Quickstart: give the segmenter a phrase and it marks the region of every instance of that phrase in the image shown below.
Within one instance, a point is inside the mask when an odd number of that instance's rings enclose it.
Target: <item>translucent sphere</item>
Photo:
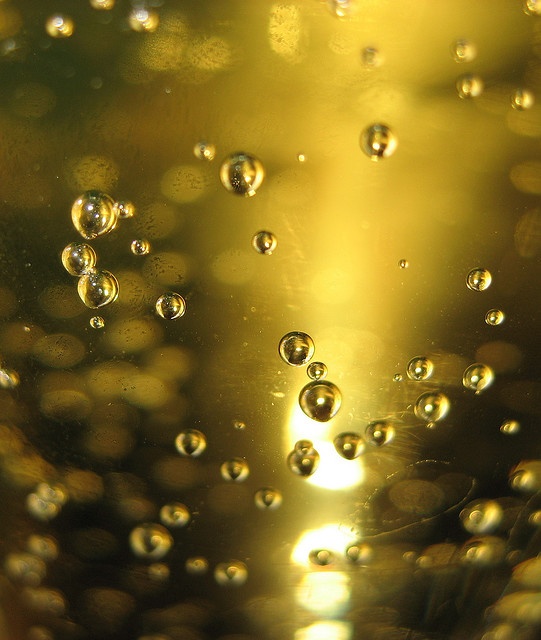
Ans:
[[[216,567],[214,573],[215,580],[219,585],[229,587],[231,586],[238,587],[244,584],[248,577],[248,570],[246,566],[242,561],[235,561],[219,563]]]
[[[151,249],[150,241],[143,239],[136,239],[131,242],[130,249],[132,253],[137,256],[143,256],[149,254]]]
[[[187,572],[192,575],[204,575],[208,571],[209,565],[208,561],[205,557],[199,556],[193,556],[195,557],[190,557],[186,560],[185,567]]]
[[[121,200],[114,203],[114,210],[116,214],[119,219],[125,219],[132,218],[135,214],[135,207],[133,203],[129,201],[125,200]]]
[[[461,63],[470,62],[476,58],[477,52],[475,45],[467,40],[463,39],[459,39],[453,43],[451,47],[451,52],[452,56],[457,63]]]
[[[313,362],[308,365],[307,370],[307,374],[310,379],[315,380],[319,380],[324,379],[327,375],[328,371],[327,367],[324,363],[320,362]]]
[[[119,291],[119,285],[115,276],[110,272],[106,270],[94,270],[80,277],[78,282],[77,289],[79,296],[85,305],[90,308],[95,309],[105,306],[112,303],[117,299]]]
[[[326,422],[333,418],[341,407],[341,393],[338,387],[334,384],[326,380],[317,380],[311,382],[304,386],[299,395],[299,404],[303,412],[310,418],[319,422]]]
[[[158,524],[152,523],[146,523],[136,526],[131,532],[129,538],[130,546],[133,553],[138,557],[149,560],[157,560],[163,558],[170,550],[173,544],[173,540],[166,528]]]
[[[277,244],[277,240],[275,236],[272,232],[268,231],[260,231],[254,235],[252,239],[252,245],[255,250],[259,253],[265,255],[271,255],[276,248]]]
[[[237,195],[248,197],[254,196],[264,180],[265,174],[264,166],[259,159],[249,154],[242,152],[238,152],[231,155],[224,160],[220,168],[220,179],[224,187],[229,191]]]
[[[434,367],[430,359],[423,356],[417,356],[409,361],[407,368],[407,375],[411,380],[420,381],[428,379],[432,376]]]
[[[334,556],[333,552],[326,549],[316,549],[309,552],[309,561],[313,564],[320,566],[327,566],[334,563]]]
[[[200,160],[212,161],[215,157],[216,153],[216,149],[214,145],[210,143],[203,141],[199,141],[194,145],[193,152],[196,158]]]
[[[365,543],[361,543],[357,542],[348,546],[346,550],[346,557],[350,562],[361,565],[368,565],[374,560],[374,551],[372,547]]]
[[[80,276],[94,269],[97,262],[97,256],[95,251],[90,245],[83,243],[71,243],[63,249],[61,257],[62,263],[67,272],[71,275],[76,276]]]
[[[288,455],[287,462],[289,468],[296,474],[305,477],[312,475],[317,469],[320,459],[319,453],[315,449],[312,442],[308,440],[301,440],[296,443],[292,452]]]
[[[490,285],[492,281],[492,275],[487,269],[483,268],[475,268],[470,271],[467,276],[466,281],[467,285],[470,290],[480,292],[486,290]]]
[[[500,427],[500,432],[506,435],[514,435],[518,434],[521,428],[520,422],[516,420],[510,419],[503,422]]]
[[[227,481],[242,482],[249,476],[249,466],[245,459],[237,457],[224,462],[220,468],[220,472],[223,479]]]
[[[395,152],[397,145],[397,139],[388,126],[381,124],[373,124],[365,129],[362,133],[360,139],[360,145],[362,150],[371,160],[376,161],[390,157]]]
[[[187,429],[180,432],[175,439],[175,445],[177,450],[181,455],[193,457],[198,457],[205,451],[207,444],[206,437],[201,431],[194,429]]]
[[[493,383],[494,377],[493,370],[487,365],[479,363],[475,363],[466,368],[463,375],[463,385],[468,389],[475,391],[477,395],[486,389]]]
[[[279,490],[267,487],[258,490],[254,495],[254,502],[257,507],[262,510],[275,510],[282,504],[282,496]]]
[[[74,21],[69,16],[61,14],[56,14],[51,16],[46,20],[45,29],[49,36],[56,38],[68,38],[73,34],[75,27]]]
[[[163,318],[167,320],[174,320],[183,316],[186,310],[186,303],[184,299],[180,294],[173,292],[167,292],[159,297],[156,302],[155,305],[156,312]]]
[[[404,259],[400,259],[402,260],[399,260],[398,265],[401,269],[405,269],[409,267],[409,263],[408,260]]]
[[[365,444],[363,440],[359,434],[351,432],[345,432],[336,436],[333,441],[334,446],[338,454],[342,457],[348,460],[352,460],[359,457],[364,452]]]
[[[502,310],[498,309],[490,309],[485,316],[485,322],[491,326],[495,326],[499,325],[503,323],[505,319],[505,314]]]
[[[148,10],[143,7],[138,8],[133,8],[128,17],[128,23],[132,31],[152,33],[159,27],[159,15],[156,11]]]
[[[14,370],[6,367],[0,367],[0,389],[13,389],[17,387],[20,383],[20,377],[18,373]]]
[[[503,519],[503,510],[499,503],[493,500],[480,500],[469,503],[460,513],[460,518],[463,528],[470,533],[478,535],[492,533],[499,527]]]
[[[313,339],[307,334],[303,332],[293,331],[283,336],[280,341],[279,346],[279,353],[283,361],[292,366],[302,366],[308,363],[312,358],[315,351],[315,347]]]
[[[459,77],[456,82],[456,89],[460,98],[465,99],[478,97],[484,91],[484,82],[480,77],[474,74],[466,74]]]
[[[369,46],[362,49],[361,54],[361,60],[364,66],[368,68],[375,68],[380,66],[383,62],[383,58],[380,52],[374,47]]]
[[[106,234],[113,230],[116,226],[118,221],[118,214],[113,199],[108,195],[99,191],[92,190],[84,193],[76,199],[72,206],[71,213],[72,221],[75,228],[85,239],[90,240]]]
[[[379,447],[389,443],[394,439],[395,433],[394,426],[389,422],[382,420],[378,420],[369,423],[366,428],[365,435],[366,442],[373,446]]]
[[[440,392],[425,392],[419,396],[415,404],[414,411],[415,415],[420,419],[425,421],[431,424],[443,420],[447,415],[450,409],[450,402],[447,396]]]
[[[103,329],[105,325],[105,321],[103,317],[101,316],[96,315],[96,316],[91,317],[89,321],[89,324],[92,329],[98,330]]]
[[[164,505],[160,510],[160,520],[164,526],[175,528],[180,528],[186,526],[190,520],[190,513],[187,507],[183,504],[179,502],[172,502]]]
[[[527,110],[532,108],[535,102],[535,98],[534,94],[530,91],[526,89],[522,89],[518,88],[511,95],[511,106],[516,110],[522,111]]]

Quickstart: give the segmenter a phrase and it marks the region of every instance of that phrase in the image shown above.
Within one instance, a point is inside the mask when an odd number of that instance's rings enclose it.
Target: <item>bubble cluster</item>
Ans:
[[[277,241],[276,237],[272,232],[268,231],[259,231],[253,236],[252,241],[252,245],[255,250],[259,253],[265,255],[272,255],[277,245]]]
[[[326,365],[322,362],[313,362],[308,365],[307,369],[307,373],[308,377],[312,380],[319,380],[323,379],[327,376],[328,370]]]
[[[164,505],[160,510],[160,520],[163,525],[173,528],[180,528],[186,526],[190,520],[190,513],[187,507],[183,504],[179,502],[172,502]]]
[[[158,560],[164,557],[170,550],[173,544],[173,539],[167,529],[161,525],[153,523],[146,523],[137,526],[132,530],[129,536],[130,547],[133,553],[138,557],[147,560]]]
[[[376,161],[390,157],[395,152],[397,145],[397,139],[389,127],[383,124],[373,124],[368,127],[361,133],[360,140],[360,146],[362,150],[371,160]]]
[[[369,423],[365,430],[365,439],[370,445],[379,447],[389,443],[394,439],[395,431],[393,424],[384,420],[377,420]]]
[[[493,326],[497,326],[503,323],[505,319],[505,314],[502,310],[498,309],[490,309],[485,315],[485,321],[487,325]]]
[[[249,467],[247,461],[243,458],[237,457],[226,461],[220,466],[220,472],[223,479],[227,481],[242,482],[249,476]]]
[[[466,278],[466,283],[469,289],[473,291],[481,292],[489,288],[492,281],[492,277],[491,272],[484,268],[476,268],[471,270],[468,274]]]
[[[494,377],[494,372],[489,366],[481,363],[475,363],[466,368],[463,374],[463,384],[465,388],[475,391],[476,395],[485,390],[493,383]]]
[[[535,102],[535,96],[530,90],[518,88],[511,95],[511,105],[515,110],[522,111],[527,110],[532,108]]]
[[[80,277],[77,285],[77,289],[79,296],[85,305],[90,308],[95,309],[105,306],[112,303],[117,299],[119,291],[119,285],[115,276],[110,272],[106,270],[94,270],[85,274]]]
[[[282,495],[280,491],[269,487],[265,487],[256,491],[254,498],[255,505],[262,510],[275,510],[282,504]]]
[[[264,180],[265,174],[264,166],[258,158],[249,154],[242,152],[237,152],[227,157],[223,162],[220,168],[220,179],[224,187],[229,191],[237,195],[248,197],[254,196]]]
[[[36,534],[32,534],[28,537],[26,547],[28,552],[40,558],[46,562],[50,562],[56,559],[59,553],[58,543],[53,537],[45,535]]]
[[[429,392],[422,393],[417,399],[414,408],[415,415],[420,419],[427,422],[430,427],[445,418],[449,412],[450,408],[450,402],[447,396],[440,392]]]
[[[216,153],[216,149],[214,145],[210,143],[203,141],[198,141],[194,146],[193,151],[194,155],[197,159],[202,160],[210,161],[214,160]]]
[[[364,452],[365,444],[363,440],[359,434],[352,432],[345,432],[336,436],[333,441],[334,447],[340,456],[348,460],[352,460],[359,457]]]
[[[514,435],[518,434],[521,428],[520,421],[509,419],[502,422],[500,426],[500,432],[506,435]]]
[[[503,510],[499,503],[493,500],[482,500],[469,503],[460,513],[460,520],[462,525],[467,532],[477,535],[493,533],[500,525],[503,519]]]
[[[475,98],[482,94],[484,87],[484,82],[478,75],[472,74],[466,74],[459,77],[456,82],[456,89],[460,98],[465,99]]]
[[[341,405],[341,393],[338,387],[333,383],[326,380],[315,380],[304,386],[299,395],[299,404],[303,412],[310,418],[319,422],[326,422],[333,418],[339,410]]]
[[[142,256],[150,254],[151,247],[150,242],[144,239],[136,239],[131,242],[130,247],[131,253],[137,256]]]
[[[29,513],[38,520],[47,521],[54,519],[60,512],[63,506],[68,501],[68,496],[65,488],[61,485],[51,485],[47,483],[39,483],[36,490],[28,495],[26,499],[26,506]]]
[[[45,28],[48,35],[54,38],[68,38],[73,34],[75,27],[74,21],[69,16],[61,14],[55,14],[46,19]]]
[[[231,586],[238,587],[243,585],[246,581],[248,577],[248,571],[247,566],[243,562],[235,560],[235,561],[219,563],[215,568],[214,575],[216,582],[221,586]]]
[[[167,320],[174,320],[183,316],[186,310],[186,303],[184,299],[180,294],[173,292],[168,292],[161,295],[157,300],[155,304],[155,308],[158,315]]]
[[[6,576],[11,580],[20,584],[35,587],[39,585],[45,577],[47,570],[45,562],[40,558],[32,554],[31,553],[10,553],[5,557],[3,565]]]
[[[71,214],[73,225],[83,238],[90,240],[106,234],[113,230],[116,226],[118,221],[118,213],[116,209],[114,200],[108,195],[96,190],[92,190],[84,193],[76,199],[71,208]]]
[[[182,455],[192,457],[198,457],[205,451],[207,444],[206,437],[201,431],[194,429],[187,429],[180,432],[175,439],[175,445],[178,452]]]
[[[78,243],[74,242],[66,246],[63,250],[61,256],[62,263],[65,269],[70,275],[77,276],[83,275],[93,270],[97,262],[97,255],[94,249],[89,245],[85,243]]]
[[[315,347],[313,339],[307,334],[303,332],[294,331],[286,334],[282,337],[279,343],[279,353],[283,361],[292,366],[302,366],[308,363],[312,358],[315,351]]]
[[[288,467],[296,474],[305,477],[311,476],[317,469],[320,460],[320,456],[313,446],[312,442],[308,440],[301,440],[296,442],[293,451],[288,455],[287,462]]]
[[[427,380],[432,376],[434,368],[432,361],[426,357],[422,356],[418,356],[409,360],[407,367],[407,375],[411,380],[420,381]]]
[[[477,49],[473,43],[465,39],[459,39],[453,43],[451,47],[451,53],[453,58],[457,63],[461,63],[470,62],[476,58],[477,54]]]

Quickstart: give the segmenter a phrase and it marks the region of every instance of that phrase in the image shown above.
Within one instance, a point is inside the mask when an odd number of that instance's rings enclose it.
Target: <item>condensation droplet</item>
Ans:
[[[183,504],[179,502],[172,502],[164,505],[160,510],[160,520],[163,525],[173,528],[180,528],[186,526],[190,520],[190,513],[187,507]]]
[[[484,86],[483,80],[478,76],[474,74],[466,74],[459,77],[456,82],[456,89],[460,98],[467,99],[478,97],[483,92]]]
[[[150,560],[157,560],[163,558],[170,550],[173,544],[173,539],[167,529],[161,525],[153,523],[146,523],[136,526],[130,533],[129,538],[130,546],[132,551],[137,557]]]
[[[463,374],[463,384],[465,388],[475,391],[477,395],[489,387],[493,383],[494,377],[494,373],[490,366],[479,363],[475,363],[466,368]]]
[[[159,297],[156,302],[155,305],[156,312],[163,318],[167,320],[174,320],[183,316],[186,310],[186,303],[184,299],[180,294],[173,292],[167,292]]]
[[[453,43],[451,47],[451,53],[454,60],[458,63],[471,62],[476,58],[477,54],[477,50],[474,44],[469,41],[465,39],[459,39]]]
[[[361,60],[363,65],[369,68],[375,68],[381,66],[383,59],[378,49],[373,47],[368,46],[362,49],[361,54]]]
[[[493,500],[482,500],[469,503],[460,513],[460,520],[462,525],[467,532],[478,535],[493,533],[499,526],[503,519],[503,510],[499,503]]]
[[[409,360],[407,367],[407,375],[411,380],[420,381],[427,380],[432,376],[434,367],[431,360],[423,356],[418,356]]]
[[[97,262],[97,255],[95,251],[90,245],[83,243],[71,243],[63,249],[61,256],[62,263],[66,271],[71,275],[76,276],[80,276],[93,270]]]
[[[328,371],[327,366],[322,362],[313,362],[308,365],[307,370],[307,374],[310,379],[315,380],[320,380],[326,378]]]
[[[450,402],[447,396],[440,392],[431,392],[429,391],[422,394],[417,398],[414,409],[414,413],[418,418],[427,422],[431,426],[436,422],[443,420],[449,412],[450,408]]]
[[[114,203],[114,209],[115,213],[119,219],[128,219],[134,217],[135,213],[135,208],[134,204],[130,201],[126,200],[119,200]]]
[[[68,38],[73,34],[75,27],[74,21],[68,16],[60,14],[55,14],[46,19],[45,28],[49,36],[56,38]]]
[[[468,274],[466,278],[466,284],[470,290],[480,292],[486,290],[490,286],[492,281],[492,277],[491,272],[484,268],[476,268],[471,270]]]
[[[113,230],[116,226],[118,221],[118,214],[115,208],[113,199],[108,195],[99,191],[92,190],[84,193],[76,199],[71,208],[71,215],[73,224],[75,228],[85,239],[90,240],[106,234]]]
[[[187,572],[192,575],[201,575],[205,574],[208,570],[209,565],[207,559],[201,556],[193,556],[195,557],[190,557],[186,560],[185,567]]]
[[[0,368],[0,389],[9,390],[16,388],[20,383],[20,379],[19,375],[15,370],[4,367]]]
[[[79,296],[85,305],[90,308],[96,309],[107,305],[113,302],[117,299],[119,291],[119,285],[115,276],[110,272],[106,270],[95,270],[79,277],[77,288]]]
[[[223,479],[227,481],[242,482],[249,476],[249,466],[245,459],[237,457],[226,461],[220,466],[220,472]]]
[[[503,323],[505,319],[505,314],[502,310],[498,309],[490,309],[485,316],[485,321],[488,325],[495,326],[499,325]]]
[[[216,582],[221,586],[233,586],[237,587],[243,585],[246,581],[248,577],[248,570],[246,566],[243,562],[235,560],[235,561],[219,563],[215,568],[214,575]]]
[[[149,254],[151,249],[150,241],[143,239],[136,239],[131,242],[130,249],[132,253],[137,256],[144,256]]]
[[[374,556],[374,552],[372,547],[365,543],[355,543],[348,546],[345,553],[346,557],[350,562],[361,565],[369,565],[373,560]]]
[[[224,187],[229,191],[237,195],[248,197],[254,196],[264,180],[265,174],[264,166],[258,158],[243,152],[237,152],[227,157],[223,162],[220,168],[220,179]]]
[[[379,447],[389,443],[394,439],[395,431],[394,427],[390,422],[383,420],[379,420],[368,423],[365,432],[365,440],[371,445]]]
[[[527,110],[533,107],[535,100],[534,94],[530,91],[526,89],[517,88],[511,95],[511,106],[516,110],[522,111]]]
[[[312,442],[308,440],[301,440],[296,443],[293,451],[288,455],[287,462],[290,469],[296,474],[305,477],[311,476],[316,470],[319,464],[320,458],[319,454],[315,449]]]
[[[341,393],[338,387],[333,383],[326,380],[313,381],[304,386],[299,395],[299,404],[303,412],[310,418],[319,422],[326,422],[333,418],[339,410],[341,405]]]
[[[326,549],[317,549],[309,552],[309,561],[313,564],[320,566],[327,566],[334,563],[334,556],[333,552]]]
[[[128,24],[133,31],[140,32],[146,32],[150,33],[155,31],[159,24],[159,16],[155,11],[142,8],[134,8],[130,13],[128,17]]]
[[[254,498],[255,505],[262,510],[275,510],[282,504],[282,496],[280,491],[269,487],[265,487],[256,491]]]
[[[352,460],[359,457],[365,451],[365,443],[359,434],[351,432],[345,432],[336,436],[333,441],[334,447],[340,456],[348,460]]]
[[[252,241],[252,245],[255,250],[259,253],[265,255],[271,255],[276,248],[277,244],[277,240],[275,236],[272,232],[268,231],[259,231],[253,236]]]
[[[175,440],[175,445],[178,452],[182,455],[193,457],[198,457],[205,451],[207,444],[206,437],[201,431],[194,429],[186,429],[178,434]]]
[[[402,260],[399,260],[398,265],[401,269],[405,269],[409,267],[409,263],[408,260],[404,259],[400,259]]]
[[[194,145],[193,152],[196,158],[200,160],[212,161],[215,157],[216,153],[216,149],[214,145],[210,143],[203,141],[199,141]]]
[[[279,345],[279,353],[283,361],[292,366],[302,366],[308,363],[312,358],[315,351],[315,347],[313,339],[307,334],[303,332],[294,331],[286,334],[281,338]]]
[[[520,422],[512,419],[507,420],[503,421],[500,427],[500,432],[506,435],[514,435],[518,434],[521,428]]]
[[[104,328],[105,326],[105,321],[103,317],[98,315],[90,318],[89,323],[90,327],[93,329],[99,330]]]
[[[397,145],[397,139],[388,126],[381,124],[373,124],[365,129],[362,133],[360,139],[360,145],[362,150],[371,160],[376,161],[387,158],[395,152]]]

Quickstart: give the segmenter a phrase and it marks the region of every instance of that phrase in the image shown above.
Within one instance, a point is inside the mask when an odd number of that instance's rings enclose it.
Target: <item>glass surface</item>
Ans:
[[[168,0],[131,3],[119,0],[6,0],[0,3],[0,565],[0,639],[5,640],[509,640],[536,640],[541,632],[541,342],[540,337],[541,219],[541,3],[534,0],[378,0]]]

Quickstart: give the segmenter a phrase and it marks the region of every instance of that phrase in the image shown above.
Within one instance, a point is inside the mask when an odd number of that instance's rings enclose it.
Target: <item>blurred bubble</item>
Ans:
[[[412,380],[419,381],[426,380],[432,376],[434,367],[431,360],[423,356],[417,356],[409,361],[407,367],[407,375]]]
[[[471,290],[480,292],[486,290],[490,285],[492,281],[492,276],[490,272],[486,269],[482,268],[475,268],[470,271],[467,276],[466,281],[467,286]]]
[[[157,300],[155,305],[156,311],[161,317],[167,320],[174,320],[183,316],[186,310],[186,303],[184,299],[180,294],[173,292],[168,292],[161,295]]]
[[[404,380],[404,376],[400,373],[395,373],[393,376],[393,382],[397,382],[395,383],[401,382]]]
[[[97,262],[97,255],[95,251],[90,245],[83,243],[71,243],[63,249],[61,257],[62,263],[67,272],[74,276],[80,276],[85,274],[94,269]]]
[[[159,23],[159,16],[157,12],[140,7],[141,8],[133,8],[128,17],[128,24],[133,31],[150,33],[155,31],[158,27]]]
[[[388,492],[389,499],[396,508],[405,513],[412,514],[424,517],[431,517],[442,512],[445,508],[446,502],[446,497],[443,488],[434,482],[418,478],[411,478],[398,481],[392,484]]]
[[[200,575],[205,574],[208,570],[209,565],[207,559],[201,556],[195,556],[187,559],[185,565],[186,571],[193,575]]]
[[[26,548],[28,552],[40,558],[45,562],[51,562],[57,559],[59,552],[58,542],[52,536],[36,534],[31,534],[28,538],[26,544]]]
[[[471,42],[465,39],[459,39],[453,43],[451,47],[451,54],[456,63],[470,62],[476,58],[477,54],[477,50],[475,45]]]
[[[268,231],[259,231],[253,236],[252,241],[252,245],[255,250],[259,253],[265,255],[272,255],[277,245],[277,240],[275,236],[272,232]]]
[[[328,7],[332,14],[339,18],[346,18],[352,15],[354,11],[354,0],[327,0]]]
[[[119,285],[117,279],[110,271],[104,270],[95,270],[83,275],[78,279],[77,290],[80,298],[87,307],[94,309],[102,307],[112,303],[117,299],[119,291]]]
[[[497,326],[503,323],[505,319],[505,314],[502,310],[498,309],[490,309],[485,316],[485,321],[488,325],[493,326]]]
[[[389,443],[394,439],[395,431],[394,426],[390,422],[379,420],[378,421],[374,421],[368,424],[365,431],[365,437],[367,442],[371,445],[378,447]]]
[[[193,152],[196,158],[200,160],[212,161],[215,157],[216,153],[216,149],[214,145],[210,143],[203,141],[199,141],[194,145]]]
[[[326,380],[317,380],[311,382],[304,386],[299,395],[299,404],[303,412],[310,418],[319,422],[326,422],[332,419],[340,409],[342,396],[339,388],[333,383]]]
[[[170,576],[170,570],[169,566],[165,563],[154,563],[148,566],[148,574],[151,580],[158,582],[167,582]]]
[[[520,432],[521,427],[520,423],[516,420],[509,419],[502,422],[500,429],[501,433],[508,435],[515,435]]]
[[[26,506],[29,513],[38,520],[47,521],[54,519],[60,512],[62,507],[68,499],[64,489],[59,485],[50,485],[46,483],[40,483],[34,492],[29,494],[26,499]]]
[[[326,365],[322,362],[313,362],[308,365],[307,370],[307,374],[310,379],[314,380],[318,380],[323,379],[327,376],[328,370]]]
[[[183,165],[171,167],[163,176],[161,182],[161,191],[167,198],[176,203],[182,204],[187,203],[194,202],[203,196],[208,190],[211,184],[207,169],[201,166]]]
[[[160,520],[163,525],[174,528],[180,528],[186,526],[190,520],[190,513],[187,507],[183,504],[179,502],[172,502],[163,506],[160,511]]]
[[[466,74],[459,77],[456,82],[456,89],[460,98],[465,99],[478,97],[483,92],[484,86],[484,82],[478,75],[470,74]]]
[[[46,366],[60,369],[69,368],[77,364],[85,357],[86,349],[83,343],[74,336],[67,334],[51,334],[37,340],[32,349],[32,354],[41,364]]]
[[[66,164],[65,171],[66,178],[70,187],[75,190],[87,191],[106,194],[115,186],[119,178],[119,168],[117,164],[111,157],[99,155],[90,154],[84,156],[74,157],[70,157]],[[114,208],[113,214],[117,219],[118,211]],[[111,206],[109,202],[107,206]]]
[[[73,467],[65,471],[63,476],[63,480],[72,502],[86,505],[98,502],[103,497],[104,491],[104,487],[102,477],[91,470],[79,469]]]
[[[217,583],[221,586],[232,586],[237,587],[243,585],[246,581],[248,577],[248,570],[245,564],[240,561],[235,560],[230,562],[222,562],[217,565],[214,572],[214,576]]]
[[[58,617],[65,615],[67,608],[67,604],[65,596],[61,591],[47,587],[28,587],[23,590],[22,595],[23,601],[27,607],[42,615]]]
[[[281,338],[279,345],[279,353],[283,361],[292,366],[302,366],[308,363],[313,356],[315,350],[315,346],[312,338],[307,334],[303,332],[294,331],[286,334]]]
[[[526,89],[522,89],[518,88],[511,95],[511,106],[515,109],[519,111],[527,110],[533,107],[535,100],[534,94],[530,91]]]
[[[71,214],[73,224],[75,228],[85,239],[90,240],[106,234],[113,230],[117,224],[118,218],[113,199],[105,193],[95,190],[90,190],[78,197],[72,205]]]
[[[524,12],[528,15],[536,16],[541,15],[541,0],[523,0],[523,8]]]
[[[345,432],[336,436],[333,441],[334,447],[340,456],[348,460],[352,460],[359,457],[364,452],[365,444],[360,435],[352,432]]]
[[[179,453],[186,456],[194,457],[198,457],[205,451],[207,444],[205,435],[201,431],[194,429],[186,429],[179,433],[175,440],[175,445]]]
[[[10,390],[15,388],[19,385],[20,381],[19,374],[15,370],[4,367],[0,367],[0,389],[6,389]]]
[[[220,468],[220,472],[223,479],[227,481],[242,482],[248,477],[250,471],[248,464],[245,459],[236,457],[224,462]]]
[[[288,455],[287,462],[289,468],[296,474],[304,477],[311,476],[318,469],[320,458],[319,453],[315,450],[311,441],[307,440],[301,440],[296,443],[293,451]]]
[[[509,473],[509,484],[512,489],[525,494],[534,494],[541,490],[541,460],[525,460],[514,466]]]
[[[368,565],[374,560],[374,551],[372,547],[365,543],[357,542],[348,546],[345,553],[346,557],[350,562],[361,565]]]
[[[389,127],[383,124],[373,124],[365,129],[362,133],[360,139],[360,145],[362,150],[371,160],[376,161],[390,157],[395,152],[397,145],[397,139]]]
[[[274,3],[271,8],[269,17],[268,32],[268,38],[270,46],[273,52],[279,55],[286,61],[290,63],[298,63],[302,58],[302,22],[300,8],[293,5]]]
[[[309,556],[309,561],[313,564],[320,566],[326,566],[334,563],[334,556],[333,552],[325,549],[318,549],[310,551]]]
[[[220,179],[224,187],[229,191],[237,195],[248,197],[254,196],[264,180],[265,172],[263,165],[259,159],[249,154],[242,152],[237,152],[227,157],[223,162],[220,168]]]
[[[115,0],[90,0],[90,4],[92,8],[99,10],[112,10],[115,4]]]
[[[497,530],[502,522],[504,514],[503,510],[499,503],[493,500],[479,500],[468,503],[460,513],[460,520],[465,530],[470,533],[478,535],[492,533]]]
[[[450,402],[447,396],[440,392],[431,392],[430,391],[422,394],[417,398],[414,409],[414,413],[418,418],[427,422],[429,426],[444,419],[447,415],[450,409]]]
[[[468,389],[475,391],[476,394],[479,394],[489,387],[494,382],[494,372],[489,366],[479,363],[471,364],[464,372],[463,377],[463,385]]]
[[[57,38],[65,38],[69,37],[73,34],[75,26],[73,20],[68,16],[60,14],[56,14],[47,18],[45,25],[46,32],[52,37]]]
[[[279,490],[267,487],[266,487],[256,491],[254,498],[255,505],[262,510],[275,510],[282,504],[282,496]]]
[[[368,46],[361,50],[361,60],[364,66],[370,68],[375,68],[381,66],[383,62],[383,57],[380,52],[376,48]]]
[[[119,219],[128,219],[134,217],[135,213],[135,207],[133,203],[127,200],[119,200],[114,203],[113,208],[116,215]]]
[[[32,119],[37,119],[42,117],[54,109],[57,102],[57,98],[54,92],[48,86],[35,82],[28,82],[17,86],[13,94],[12,103],[12,110],[22,117]]]
[[[505,557],[506,547],[505,541],[498,537],[485,535],[478,537],[472,538],[465,543],[460,551],[460,558],[463,563],[484,567],[494,567],[502,563]]]
[[[140,239],[136,239],[131,242],[130,249],[132,253],[137,256],[143,256],[149,254],[151,249],[151,246],[148,240]]]
[[[405,269],[409,267],[409,263],[408,260],[404,259],[400,259],[402,260],[399,260],[398,265],[401,269]]]
[[[144,352],[162,342],[162,330],[159,322],[150,317],[140,317],[123,318],[108,323],[108,330],[106,335],[104,344],[107,350],[114,355],[119,352],[126,353],[133,353]],[[121,373],[121,378],[134,377],[137,375],[137,371],[127,369]]]
[[[173,544],[173,540],[167,529],[160,525],[152,523],[147,523],[135,527],[131,532],[129,538],[131,548],[134,554],[141,558],[149,560],[158,560],[164,557],[170,550]]]
[[[233,428],[241,431],[246,429],[246,424],[242,421],[238,420],[234,420],[233,423]]]
[[[3,565],[5,573],[12,581],[29,586],[37,587],[45,577],[47,571],[45,562],[40,558],[28,553],[10,553],[5,557]]]

